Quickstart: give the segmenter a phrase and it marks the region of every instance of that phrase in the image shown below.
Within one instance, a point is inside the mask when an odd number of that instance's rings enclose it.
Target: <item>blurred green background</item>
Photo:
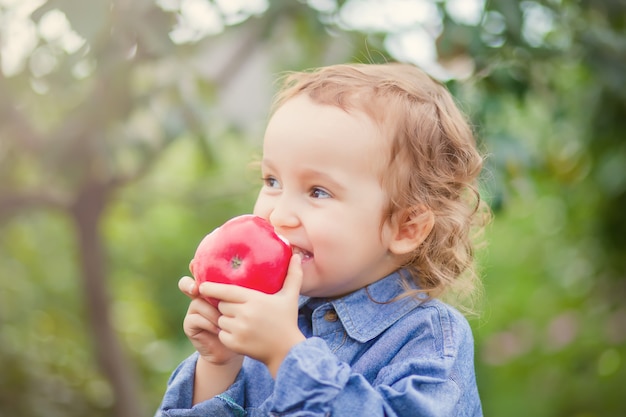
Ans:
[[[622,0],[489,0],[282,1],[236,0],[0,0],[0,416],[151,416],[157,408],[171,370],[193,350],[180,327],[188,304],[176,286],[201,238],[226,219],[250,211],[260,180],[249,164],[257,156],[277,73],[336,63],[396,60],[414,62],[445,82],[471,118],[482,148],[489,155],[482,193],[496,215],[486,234],[488,245],[479,251],[485,286],[479,317],[470,319],[476,335],[477,374],[486,416],[615,417],[626,415],[626,125],[626,3]]]

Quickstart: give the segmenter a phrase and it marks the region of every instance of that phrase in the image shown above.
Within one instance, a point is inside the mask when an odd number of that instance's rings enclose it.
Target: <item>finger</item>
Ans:
[[[236,339],[234,335],[228,332],[224,331],[220,331],[217,336],[221,343],[227,348],[237,353],[243,354],[240,349],[239,350],[236,343]]]
[[[192,278],[188,276],[183,276],[178,282],[178,286],[179,290],[192,299],[198,296],[198,287],[196,281]]]
[[[217,335],[221,329],[217,325],[217,324],[199,314],[190,314],[185,317],[184,322],[184,328],[185,332],[188,337],[194,337],[204,331],[212,333]]]
[[[199,287],[199,294],[204,297],[214,298],[223,301],[234,303],[241,303],[246,301],[249,297],[249,292],[254,290],[231,284],[225,284],[209,282],[204,282]]]
[[[238,320],[224,316],[221,316],[219,320],[219,333],[217,334],[220,341],[228,348],[238,353],[243,353],[241,350],[241,339],[240,341],[241,334],[238,334],[240,330]]]
[[[280,293],[295,293],[299,294],[302,285],[303,273],[301,263],[301,256],[298,254],[294,254],[291,258],[286,278]]]
[[[216,324],[216,325],[221,331],[225,331],[229,333],[232,333],[236,327],[237,323],[238,323],[237,319],[223,315],[221,316],[220,316]]]
[[[212,304],[200,297],[196,297],[196,298],[192,300],[187,311],[187,315],[198,314],[211,321],[216,324],[221,313]]]

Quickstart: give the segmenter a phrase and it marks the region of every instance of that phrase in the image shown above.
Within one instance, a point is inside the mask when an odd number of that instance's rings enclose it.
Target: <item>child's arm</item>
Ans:
[[[192,402],[194,405],[211,398],[226,391],[230,385],[234,382],[242,366],[243,358],[240,354],[227,363],[221,364],[216,364],[209,362],[202,357],[198,358],[196,365],[194,380],[194,385],[193,398]]]
[[[187,415],[192,407],[199,413],[216,416],[227,416],[244,414],[243,404],[248,396],[244,383],[239,374],[242,367],[244,354],[262,361],[274,376],[291,347],[305,339],[297,326],[298,298],[302,276],[300,256],[292,257],[289,276],[282,290],[278,294],[269,295],[231,285],[204,283],[201,291],[191,277],[185,277],[179,281],[179,289],[192,299],[184,323],[185,332],[198,352],[184,361],[172,374],[162,403],[156,415],[161,416]],[[220,299],[219,311],[203,299],[201,295]],[[233,320],[233,311],[262,320]],[[271,393],[271,379],[254,388],[258,391],[269,388]],[[251,297],[254,302],[248,303],[234,302],[241,298],[243,302]],[[253,372],[259,377],[264,381],[262,372]],[[212,288],[218,291],[209,294],[206,290]],[[266,303],[257,303],[257,297]],[[248,304],[242,309],[239,304]]]
[[[154,417],[180,417],[193,415],[198,416],[231,417],[245,414],[243,406],[245,395],[245,387],[239,375],[233,384],[224,392],[202,402],[194,403],[195,374],[198,362],[202,360],[197,352],[183,361],[174,371],[170,377],[161,403]]]
[[[216,308],[199,296],[198,287],[193,279],[189,277],[183,277],[179,282],[179,289],[192,299],[189,306],[183,325],[184,331],[198,352],[199,356],[196,365],[194,379],[193,404],[199,403],[225,391],[235,380],[242,366],[243,357],[224,346],[219,339],[220,329],[216,326],[220,313]]]

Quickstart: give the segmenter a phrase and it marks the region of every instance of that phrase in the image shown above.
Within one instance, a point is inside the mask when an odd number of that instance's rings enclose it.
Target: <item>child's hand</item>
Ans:
[[[234,352],[222,344],[218,336],[220,330],[217,325],[220,312],[208,302],[199,296],[198,285],[192,277],[184,277],[179,280],[178,286],[180,290],[192,299],[183,323],[184,332],[200,355],[204,360],[215,365],[223,365],[233,361],[240,355]]]
[[[222,344],[233,351],[249,356],[266,364],[271,373],[275,377],[284,358],[292,347],[305,339],[297,326],[298,298],[302,280],[301,257],[295,254],[291,259],[287,276],[282,289],[275,294],[271,295],[239,286],[206,282],[199,287],[199,291],[202,296],[220,299],[218,306],[221,316],[216,318],[214,312],[210,313],[211,320],[221,331],[217,334]]]

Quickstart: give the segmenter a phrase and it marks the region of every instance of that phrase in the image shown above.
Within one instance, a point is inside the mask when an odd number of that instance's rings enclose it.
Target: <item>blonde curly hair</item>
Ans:
[[[390,143],[386,167],[381,174],[381,184],[390,197],[382,222],[392,219],[395,214],[403,216],[419,207],[425,207],[434,214],[434,226],[427,238],[411,255],[404,268],[419,287],[418,291],[432,297],[451,296],[462,297],[466,312],[471,310],[464,301],[471,300],[480,288],[474,254],[476,231],[480,231],[489,218],[489,211],[480,198],[476,182],[485,160],[478,150],[472,130],[464,114],[460,111],[448,90],[421,70],[409,64],[389,63],[385,64],[351,64],[323,67],[308,71],[287,73],[280,79],[281,87],[275,98],[273,107],[274,111],[291,98],[304,93],[317,103],[336,106],[347,112],[359,111],[364,113],[376,123]],[[407,295],[417,292],[407,288]]]

